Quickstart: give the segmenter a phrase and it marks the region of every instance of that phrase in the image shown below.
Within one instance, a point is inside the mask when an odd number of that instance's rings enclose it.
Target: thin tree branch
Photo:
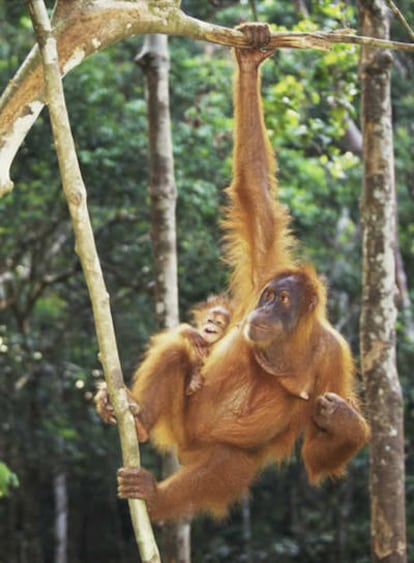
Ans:
[[[56,44],[51,27],[44,0],[27,0],[42,58],[44,74],[46,99],[48,103],[52,127],[64,191],[69,207],[76,239],[76,249],[79,255],[91,299],[95,321],[101,361],[111,400],[117,417],[124,463],[127,466],[139,466],[140,460],[133,417],[129,410],[127,394],[123,381],[108,296],[100,265],[86,203],[86,193],[76,153],[64,96]],[[154,539],[144,501],[131,500],[129,504],[135,533],[142,560],[153,563],[160,561],[158,550]]]
[[[364,46],[376,47],[382,49],[402,50],[414,52],[414,43],[409,43],[393,41],[370,37],[355,35],[352,29],[340,29],[327,32],[280,32],[272,33],[272,37],[269,46],[278,48],[283,47],[302,49],[306,49],[310,48],[324,50],[329,50],[332,44],[354,44]]]
[[[391,9],[392,11],[397,17],[400,21],[402,25],[407,32],[411,39],[414,40],[414,32],[411,28],[406,19],[402,13],[393,1],[394,0],[386,0],[386,2]]]
[[[256,7],[256,3],[255,0],[249,0],[249,2],[250,8],[252,13],[253,21],[258,21],[258,15]]]

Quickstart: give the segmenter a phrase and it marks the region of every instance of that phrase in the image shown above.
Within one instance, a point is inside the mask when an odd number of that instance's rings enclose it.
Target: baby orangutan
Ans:
[[[148,440],[148,432],[154,427],[154,431],[158,429],[157,421],[164,404],[164,400],[168,400],[162,392],[160,396],[151,398],[152,405],[158,405],[152,410],[151,421],[147,420],[133,396],[138,388],[143,391],[147,388],[148,378],[154,373],[158,373],[162,376],[167,377],[178,372],[182,373],[183,390],[176,390],[180,397],[176,396],[177,408],[182,408],[183,394],[191,395],[203,387],[203,379],[200,373],[204,360],[208,355],[213,344],[223,337],[230,323],[232,310],[230,302],[225,295],[214,295],[193,307],[191,313],[195,328],[189,324],[183,322],[178,327],[161,332],[151,338],[145,358],[135,373],[132,393],[128,392],[131,411],[134,415],[138,439],[142,442]],[[104,422],[111,424],[116,424],[113,408],[110,403],[105,382],[99,386],[98,391],[94,399],[97,411]],[[159,438],[160,442],[164,443],[163,439]]]
[[[187,337],[191,340],[198,349],[200,356],[199,360],[193,367],[193,373],[186,389],[186,394],[190,395],[201,388],[203,384],[203,379],[200,373],[204,358],[208,355],[212,345],[223,337],[230,323],[230,304],[222,295],[209,297],[206,301],[195,306],[192,311],[193,319],[201,339],[197,344],[195,336],[188,335]],[[184,330],[184,336],[186,335]]]

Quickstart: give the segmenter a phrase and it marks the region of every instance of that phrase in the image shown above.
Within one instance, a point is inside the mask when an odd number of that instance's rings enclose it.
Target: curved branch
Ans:
[[[53,19],[53,29],[57,44],[62,76],[77,66],[87,57],[122,39],[141,34],[160,33],[185,36],[197,40],[203,40],[234,47],[248,46],[244,35],[239,31],[204,22],[188,16],[180,10],[176,1],[151,2],[142,0],[128,1],[104,0],[58,0]],[[13,186],[10,176],[10,168],[17,151],[44,106],[43,72],[37,47],[34,47],[19,70],[11,81],[0,99],[0,197],[11,190]],[[270,47],[329,50],[331,43],[348,43],[403,50],[414,51],[414,44],[401,43],[357,36],[346,30],[331,32],[302,33],[298,32],[277,32],[272,34]]]

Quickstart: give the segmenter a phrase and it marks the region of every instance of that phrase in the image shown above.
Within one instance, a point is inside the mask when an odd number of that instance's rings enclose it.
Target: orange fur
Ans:
[[[219,308],[227,312],[230,319],[232,312],[231,301],[224,295],[213,295],[206,300],[197,304],[192,309],[190,313],[197,327],[184,323],[173,329],[166,330],[155,335],[151,338],[144,359],[134,375],[132,394],[142,405],[150,405],[150,409],[144,408],[140,415],[141,422],[147,430],[151,431],[150,437],[154,444],[161,450],[168,448],[175,449],[185,441],[184,434],[184,398],[186,390],[194,377],[199,371],[212,346],[204,340],[201,331],[209,312]],[[158,385],[154,385],[154,377],[161,378]]]
[[[151,344],[149,354],[137,373],[132,392],[142,408],[140,419],[149,428],[163,428],[156,438],[158,445],[178,448],[182,468],[157,486],[143,469],[137,474],[124,468],[119,478],[119,493],[122,498],[146,498],[153,520],[169,520],[200,511],[221,515],[248,488],[256,473],[271,460],[279,462],[289,459],[296,441],[303,435],[302,456],[311,482],[316,483],[325,477],[342,475],[347,462],[368,439],[369,429],[358,408],[354,388],[355,372],[349,347],[326,319],[326,291],[312,267],[298,265],[294,255],[294,240],[289,229],[290,215],[276,198],[275,164],[265,130],[259,88],[258,65],[268,56],[260,49],[235,51],[239,68],[235,83],[235,124],[234,179],[228,190],[229,203],[224,221],[226,232],[226,259],[233,269],[230,288],[235,307],[232,328],[213,348],[203,365],[204,387],[189,398],[184,396],[184,381],[193,350],[176,337],[162,336]],[[297,327],[287,335],[279,328],[263,351],[270,354],[271,362],[258,356],[258,346],[246,337],[246,329],[264,286],[275,277],[284,273],[293,276],[303,296]],[[248,36],[256,34],[254,25],[246,26],[245,31]]]
[[[220,307],[227,310],[230,318],[233,316],[233,306],[231,301],[229,297],[223,294],[209,296],[207,300],[197,304],[192,308],[191,313],[192,318],[195,325],[199,330],[202,326],[207,312],[215,308]]]

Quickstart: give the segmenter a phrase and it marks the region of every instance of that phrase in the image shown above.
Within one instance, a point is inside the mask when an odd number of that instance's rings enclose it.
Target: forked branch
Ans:
[[[58,0],[54,11],[53,28],[57,44],[62,77],[87,57],[122,39],[137,35],[159,33],[184,36],[196,40],[202,40],[233,47],[247,46],[245,36],[239,31],[207,23],[188,16],[179,7],[180,2],[176,0],[150,1],[138,0],[133,1],[109,0]],[[35,46],[7,87],[0,99],[0,197],[14,188],[9,171],[16,153],[44,105],[43,72],[38,50]],[[405,50],[414,52],[414,43],[403,43],[358,36],[347,30],[329,32],[273,32],[270,46],[280,48],[313,49],[327,50],[335,43],[365,45],[381,48]]]

